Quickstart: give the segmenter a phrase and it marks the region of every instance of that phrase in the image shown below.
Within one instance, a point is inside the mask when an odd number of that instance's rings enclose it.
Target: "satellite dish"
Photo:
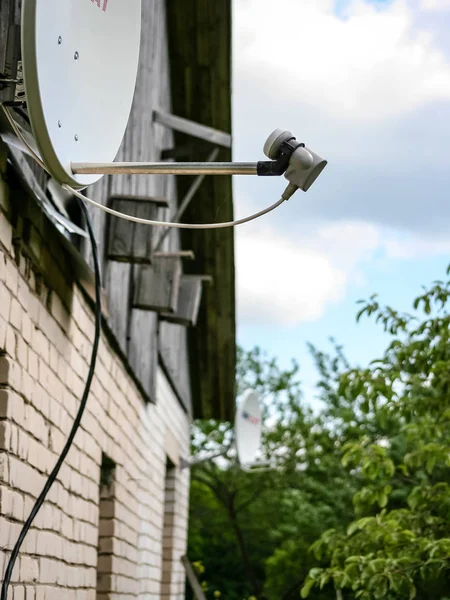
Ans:
[[[234,428],[234,442],[236,449],[238,463],[243,471],[251,472],[258,471],[265,471],[274,467],[271,461],[262,461],[257,459],[261,445],[262,423],[262,414],[259,394],[253,390],[247,390],[244,394],[241,402],[236,412]],[[221,451],[199,459],[195,459],[191,461],[187,459],[181,459],[180,464],[181,469],[198,465],[224,455],[228,452],[228,448],[223,448]]]
[[[235,441],[237,454],[239,462],[243,468],[250,467],[254,464],[261,445],[262,417],[259,395],[253,390],[247,390],[244,394],[244,396],[236,413],[235,422]]]
[[[73,175],[70,166],[71,162],[84,161],[113,161],[120,147],[130,114],[136,81],[139,55],[141,22],[141,0],[23,0],[22,15],[22,58],[27,107],[34,136],[40,153],[49,172],[58,182],[81,188],[96,182],[102,175]]]

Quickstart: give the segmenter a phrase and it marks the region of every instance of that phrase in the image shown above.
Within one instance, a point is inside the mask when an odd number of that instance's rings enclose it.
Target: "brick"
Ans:
[[[6,277],[5,279],[6,285],[13,295],[17,297],[18,289],[18,282],[19,278],[18,271],[16,264],[12,260],[8,259],[6,261]],[[0,218],[1,221],[1,215]]]
[[[51,309],[52,314],[63,330],[67,332],[70,326],[70,315],[66,308],[57,294],[52,294]]]
[[[13,596],[14,600],[25,600],[25,587],[20,585],[21,586],[16,586],[18,585],[14,586],[14,592]]]
[[[51,389],[50,384],[50,370],[47,364],[44,360],[39,360],[39,382],[42,387],[49,390]]]
[[[35,583],[40,579],[39,566],[38,560],[27,556],[22,555],[20,561],[20,578],[21,582],[26,583]]]
[[[48,364],[49,360],[49,341],[45,336],[39,328],[35,328],[32,334],[31,344],[32,348],[38,355],[42,360]]]
[[[54,428],[51,428],[50,433],[49,443],[51,450],[55,453],[59,455],[63,448],[66,441],[66,437],[58,430]]]
[[[8,252],[11,252],[12,248],[12,229],[11,225],[2,212],[0,212],[0,243],[5,247]]]
[[[34,469],[26,463],[23,462],[12,456],[9,456],[9,482],[11,486],[36,498],[41,491],[44,484],[44,477]]]
[[[0,449],[5,450],[13,454],[17,455],[18,449],[18,436],[17,429],[10,421],[4,421],[0,423]]]
[[[16,351],[17,359],[20,365],[26,370],[28,369],[28,346],[25,342],[21,336],[17,336],[17,340]]]
[[[0,352],[5,351],[6,349],[6,342],[7,328],[7,324],[6,320],[2,317],[0,317]]]
[[[39,560],[39,579],[40,583],[45,584],[56,584],[58,576],[58,563],[55,561],[47,558],[41,557]]]
[[[29,585],[25,586],[25,600],[35,600],[35,587],[33,586],[27,586]]]
[[[29,302],[30,290],[29,284],[27,280],[29,278],[24,275],[18,279],[18,289],[17,298],[23,309],[27,310]]]
[[[22,377],[21,392],[24,397],[28,402],[32,401],[35,385],[35,381],[26,370],[22,370]]]
[[[5,351],[12,359],[16,359],[16,346],[17,342],[16,333],[14,329],[11,325],[8,324],[6,334]]]
[[[30,438],[26,432],[19,428],[18,433],[18,455],[22,460],[27,461],[29,456],[30,442]],[[37,455],[31,451],[31,456],[32,460],[39,459],[39,454]],[[32,463],[31,462],[32,466],[38,466]]]
[[[46,307],[41,303],[39,307],[39,312],[38,323],[37,323],[42,332],[46,334],[51,330],[52,324],[52,318]]]
[[[3,517],[12,518],[13,516],[13,500],[15,495],[13,491],[4,486],[0,488],[0,513]]]
[[[28,314],[24,311],[22,312],[21,331],[24,341],[28,344],[30,344],[31,340],[33,326],[30,318]]]
[[[43,416],[31,405],[27,405],[25,413],[25,429],[29,432],[40,441],[47,441],[48,437],[48,427]]]
[[[55,372],[53,373],[58,373],[59,363],[59,354],[57,350],[54,345],[50,344],[50,368]]]
[[[20,331],[22,322],[22,308],[20,304],[16,298],[13,298],[11,303],[10,312],[10,323],[14,326],[16,330]]]
[[[62,528],[61,526],[63,536],[69,539],[73,538],[73,520],[67,515],[63,513],[62,514]]]
[[[20,390],[21,386],[22,378],[22,370],[19,364],[12,360],[6,357],[0,357],[0,384],[7,384],[11,388],[15,390]],[[2,359],[8,360],[8,365],[2,364]]]
[[[6,258],[4,253],[1,249],[0,252],[0,282],[4,281],[6,276]]]
[[[40,302],[36,295],[29,293],[27,311],[34,328],[38,325],[39,314]]]
[[[28,350],[28,372],[31,377],[35,379],[38,379],[39,374],[38,367],[38,356],[35,351],[30,348]]]

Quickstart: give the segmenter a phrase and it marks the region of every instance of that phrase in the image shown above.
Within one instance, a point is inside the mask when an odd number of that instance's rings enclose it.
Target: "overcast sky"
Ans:
[[[307,340],[326,350],[328,336],[335,336],[353,361],[365,364],[381,352],[388,341],[380,329],[367,322],[355,325],[356,301],[378,291],[382,300],[406,311],[422,285],[445,276],[445,269],[450,260],[450,36],[450,0],[276,0],[234,0],[234,42],[233,123],[235,160],[262,160],[262,146],[268,134],[277,127],[287,128],[330,163],[308,193],[299,192],[272,215],[236,229],[236,253],[239,343],[248,348],[258,343],[286,365],[292,356],[300,361],[309,397],[315,377],[306,350]],[[234,178],[235,213],[240,217],[277,200],[286,185],[285,179]]]

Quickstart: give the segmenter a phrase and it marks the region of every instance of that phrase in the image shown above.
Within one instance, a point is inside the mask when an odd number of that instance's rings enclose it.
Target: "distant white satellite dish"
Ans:
[[[244,471],[250,472],[259,471],[265,471],[276,466],[270,461],[263,461],[258,459],[258,455],[261,447],[262,427],[262,414],[259,394],[253,390],[247,390],[243,395],[243,397],[236,412],[234,428],[234,442],[239,466]],[[181,469],[198,465],[205,462],[209,462],[215,458],[226,455],[230,448],[226,447],[216,453],[189,461],[188,459],[181,459],[180,464]]]
[[[22,56],[27,106],[34,136],[45,165],[56,180],[80,188],[96,182],[102,175],[73,175],[69,164],[79,161],[113,161],[120,147],[129,117],[136,83],[139,54],[141,22],[141,0],[22,0]]]
[[[235,441],[237,454],[240,465],[244,468],[252,466],[255,462],[261,445],[262,421],[262,416],[259,395],[253,390],[247,390],[244,394],[236,413],[235,422]]]

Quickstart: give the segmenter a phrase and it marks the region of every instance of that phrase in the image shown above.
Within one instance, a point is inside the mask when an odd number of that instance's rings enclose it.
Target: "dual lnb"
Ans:
[[[264,145],[264,153],[272,162],[262,161],[258,163],[258,175],[262,176],[277,175],[284,174],[284,177],[290,182],[283,194],[283,199],[288,200],[298,188],[306,192],[311,186],[323,170],[328,162],[308,148],[303,143],[299,143],[291,132],[280,129],[275,129],[269,136]]]

